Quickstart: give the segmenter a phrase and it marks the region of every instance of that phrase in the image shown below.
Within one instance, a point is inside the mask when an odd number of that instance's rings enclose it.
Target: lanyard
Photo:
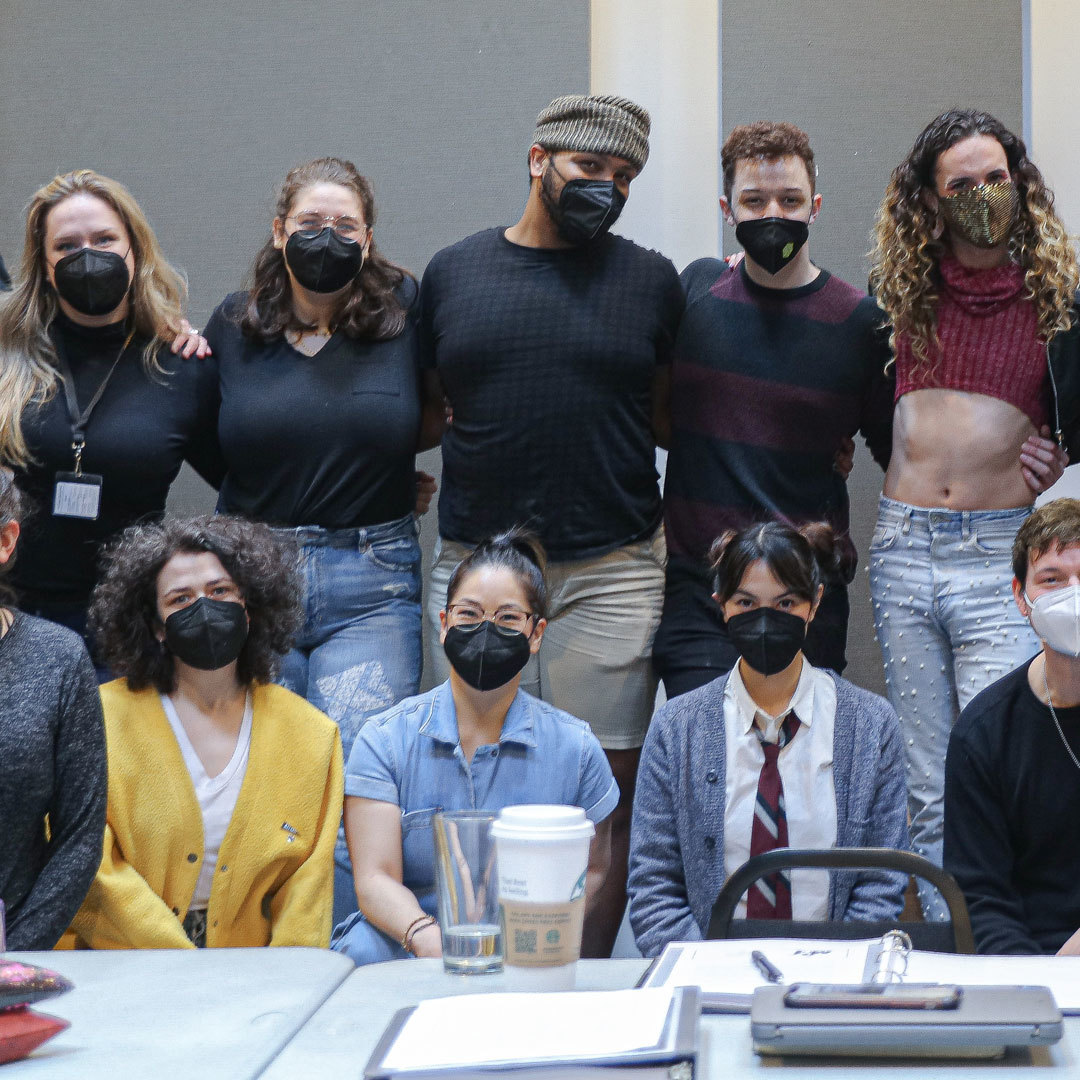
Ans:
[[[73,374],[63,346],[57,334],[55,343],[67,411],[72,427],[72,449],[74,453],[74,471],[77,477],[82,474],[81,466],[82,456],[86,443],[85,432],[92,414],[99,403],[119,362],[127,350],[134,335],[134,328],[127,336],[118,354],[88,403],[84,409],[79,410]]]

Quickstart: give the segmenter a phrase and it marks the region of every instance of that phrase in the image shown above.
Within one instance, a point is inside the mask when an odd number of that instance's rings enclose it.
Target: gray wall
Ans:
[[[559,93],[587,92],[589,83],[589,0],[310,0],[302,4],[289,0],[222,0],[208,5],[124,0],[0,0],[0,252],[14,270],[21,250],[24,206],[34,190],[58,172],[88,166],[126,183],[146,211],[168,257],[189,274],[192,323],[202,326],[217,303],[240,284],[252,258],[268,232],[276,190],[290,166],[327,153],[350,158],[374,182],[378,209],[376,237],[382,251],[419,275],[437,249],[483,227],[517,220],[527,192],[526,158],[537,112]],[[186,468],[169,499],[172,510],[201,510],[213,506],[212,491]],[[434,510],[424,524],[425,549],[429,554],[435,531]],[[438,453],[428,453],[420,466],[438,474]]]
[[[839,0],[722,0],[722,135],[737,124],[766,118],[792,121],[809,133],[819,169],[818,189],[823,195],[823,212],[810,232],[813,260],[854,284],[866,287],[871,227],[891,170],[908,151],[918,133],[940,110],[955,106],[979,107],[995,114],[1014,131],[1022,131],[1022,6],[1020,0],[972,0],[845,3]],[[884,689],[880,656],[874,638],[863,558],[853,592],[849,642],[849,677],[870,688]],[[865,554],[873,526],[883,475],[861,446],[851,480],[852,531],[859,552]],[[725,251],[735,250],[734,232],[725,226]]]

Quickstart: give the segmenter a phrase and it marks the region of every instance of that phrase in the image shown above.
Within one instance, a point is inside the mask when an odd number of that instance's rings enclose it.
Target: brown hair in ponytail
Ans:
[[[459,562],[452,573],[447,586],[446,606],[451,604],[463,578],[472,571],[487,566],[501,567],[510,570],[520,583],[533,613],[542,618],[547,617],[546,556],[539,539],[532,533],[520,527],[514,528],[485,540]]]

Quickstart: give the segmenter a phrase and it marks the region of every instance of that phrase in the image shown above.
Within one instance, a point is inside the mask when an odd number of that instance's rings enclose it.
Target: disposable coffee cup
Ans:
[[[499,907],[503,933],[505,967],[535,974],[534,983],[551,987],[573,985],[574,964],[579,959],[585,906],[585,888],[589,849],[595,829],[582,808],[559,805],[526,804],[503,808],[491,829],[497,853]]]

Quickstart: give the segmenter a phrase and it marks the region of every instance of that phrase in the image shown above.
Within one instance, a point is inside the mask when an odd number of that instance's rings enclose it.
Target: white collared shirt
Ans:
[[[773,718],[754,703],[741,677],[738,663],[732,670],[725,689],[723,710],[726,741],[726,797],[724,826],[725,880],[750,857],[751,837],[759,777],[765,758],[761,742],[753,729],[756,716],[767,740],[774,741],[785,718],[793,709],[802,723],[794,738],[779,753],[777,762],[784,794],[790,848],[834,848],[837,835],[837,812],[833,773],[834,726],[837,701],[835,683],[829,674],[804,660],[798,683],[787,710]],[[828,916],[829,874],[822,870],[797,870],[792,872],[792,915],[795,920],[825,920]],[[734,917],[746,918],[746,900],[741,899]]]

